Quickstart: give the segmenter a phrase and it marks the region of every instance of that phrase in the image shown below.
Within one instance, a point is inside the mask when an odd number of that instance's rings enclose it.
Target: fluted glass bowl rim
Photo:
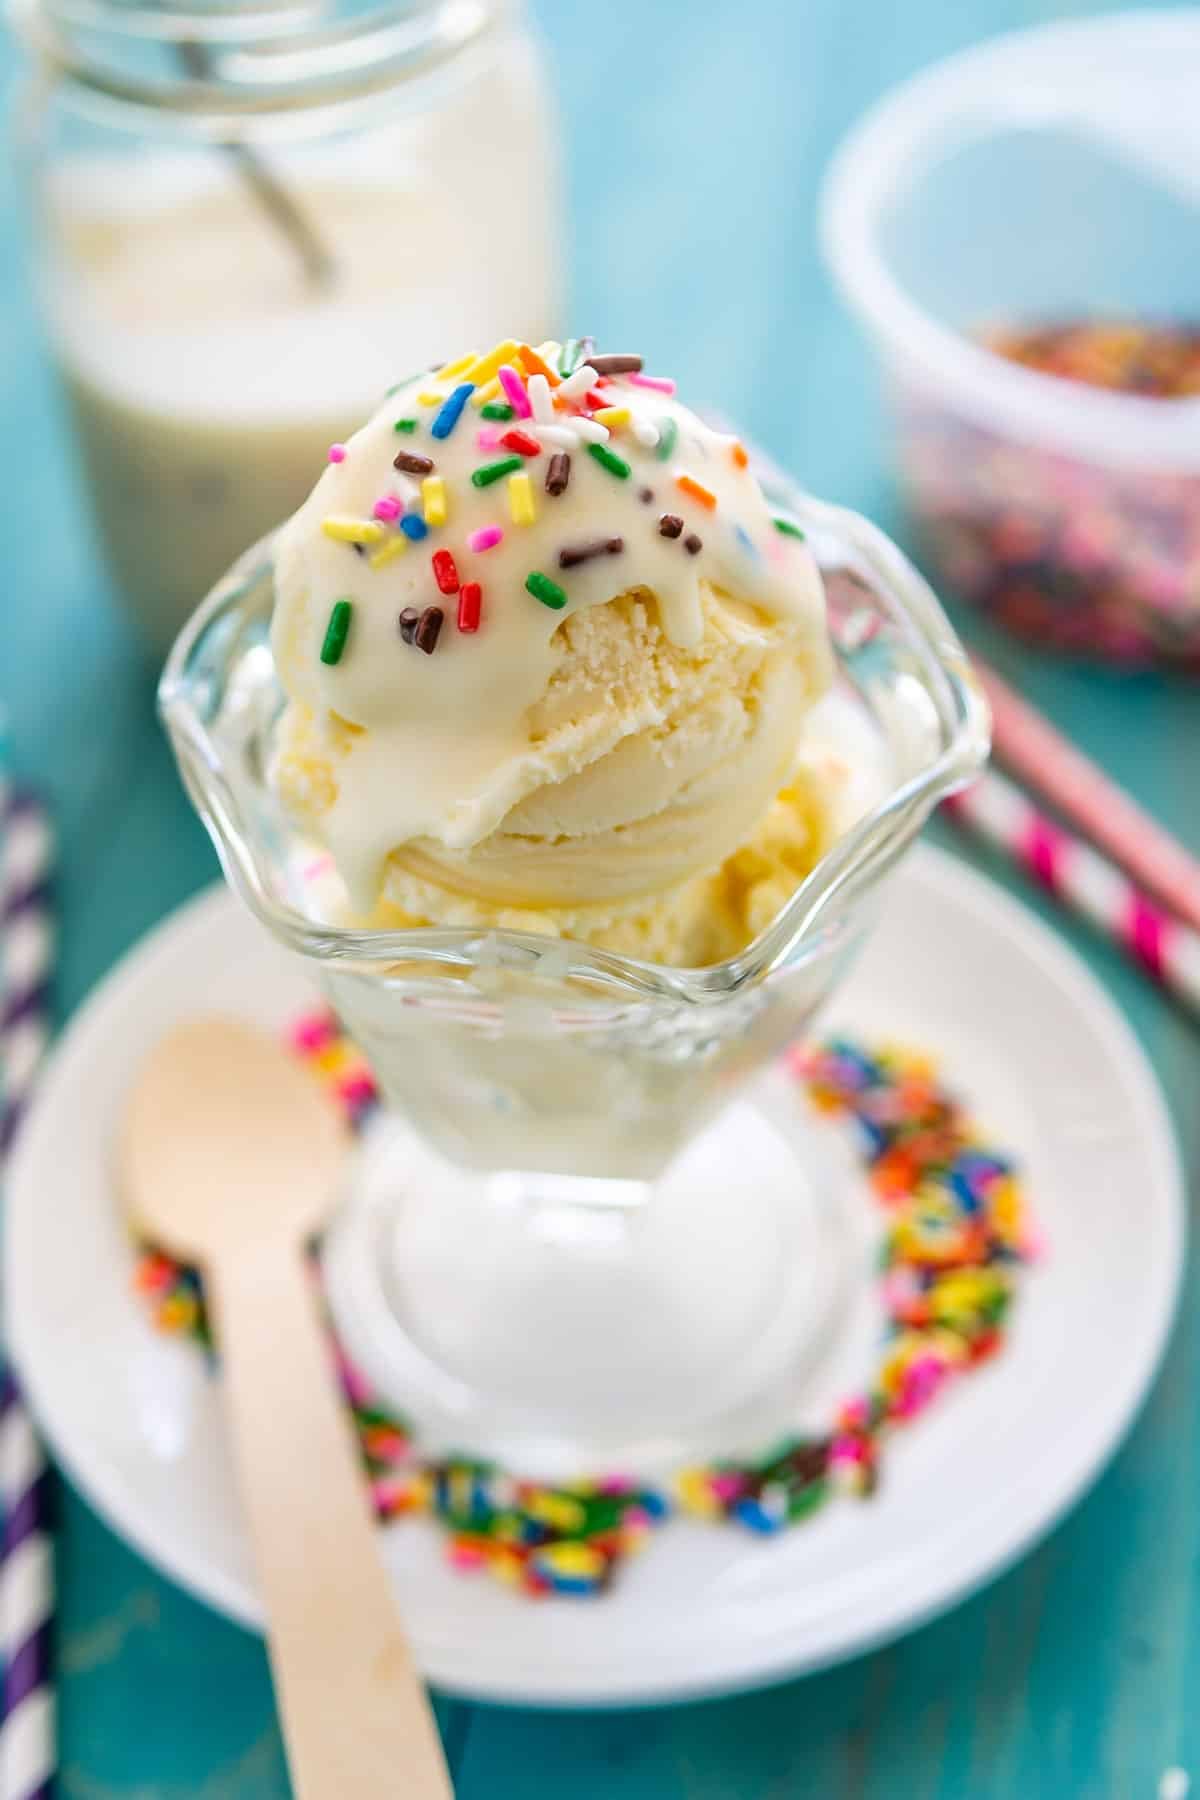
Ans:
[[[739,992],[783,965],[796,964],[834,900],[866,866],[887,867],[888,851],[904,847],[940,799],[965,785],[986,761],[989,744],[989,712],[963,646],[927,582],[888,536],[859,514],[815,499],[789,486],[787,508],[809,534],[841,542],[870,573],[878,598],[903,632],[937,714],[941,744],[930,761],[889,793],[829,848],[769,925],[742,952],[722,962],[697,968],[680,968],[633,959],[568,939],[490,928],[352,929],[318,923],[271,894],[252,846],[228,816],[219,749],[194,706],[188,663],[216,618],[245,610],[270,567],[274,531],[245,553],[215,586],[180,632],[157,687],[159,709],[190,793],[216,846],[226,878],[252,912],[289,949],[330,968],[366,974],[388,964],[478,966],[485,943],[487,958],[533,969],[554,951],[556,979],[598,983],[629,999],[650,998],[706,1005]]]

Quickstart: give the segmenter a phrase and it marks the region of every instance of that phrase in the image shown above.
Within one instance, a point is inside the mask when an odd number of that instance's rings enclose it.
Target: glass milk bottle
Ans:
[[[275,0],[13,0],[12,17],[32,62],[15,118],[31,207],[34,273],[54,355],[63,378],[113,582],[152,651],[162,654],[196,600],[231,560],[302,502],[332,444],[354,429],[388,385],[462,344],[486,345],[507,333],[552,336],[561,323],[555,115],[540,56],[518,0],[332,0],[316,5]]]

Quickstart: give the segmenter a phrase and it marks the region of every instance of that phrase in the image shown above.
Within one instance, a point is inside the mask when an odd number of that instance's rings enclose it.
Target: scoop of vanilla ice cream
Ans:
[[[447,437],[434,424],[456,384],[450,379],[400,392],[349,444],[279,540],[273,644],[289,703],[280,725],[272,775],[286,807],[329,847],[364,923],[503,927],[556,932],[652,960],[692,966],[733,954],[766,923],[828,843],[830,814],[800,752],[804,720],[829,683],[830,657],[819,574],[800,536],[779,530],[734,441],[712,431],[662,392],[611,375],[601,393],[557,405],[512,349],[514,370],[542,416],[490,429],[467,399]],[[432,655],[406,640],[399,621],[440,612]],[[334,608],[350,600],[349,634],[337,661],[322,661]],[[479,587],[479,630],[459,629],[458,602],[469,582]],[[597,458],[585,428],[602,414],[617,415]],[[554,493],[550,456],[567,457],[567,490]],[[512,453],[502,440],[515,428],[525,447]],[[480,483],[498,460],[517,465]]]

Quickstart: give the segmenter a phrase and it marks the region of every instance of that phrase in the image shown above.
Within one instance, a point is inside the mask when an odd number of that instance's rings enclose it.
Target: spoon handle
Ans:
[[[452,1789],[432,1712],[402,1633],[347,1420],[337,1396],[331,1358],[318,1317],[314,1285],[299,1249],[278,1243],[240,1250],[209,1269],[235,1462],[267,1621],[268,1648],[296,1800],[450,1800]]]

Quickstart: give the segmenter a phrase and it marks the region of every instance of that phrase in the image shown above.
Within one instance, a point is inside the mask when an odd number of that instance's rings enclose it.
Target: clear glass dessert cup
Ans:
[[[270,539],[251,550],[209,596],[176,643],[160,685],[160,705],[188,792],[212,836],[230,885],[273,936],[299,956],[371,1063],[385,1105],[365,1134],[323,1259],[329,1300],[341,1341],[380,1395],[412,1422],[430,1449],[474,1453],[547,1478],[617,1466],[648,1473],[677,1461],[751,1448],[798,1421],[810,1375],[832,1339],[848,1279],[862,1272],[852,1226],[854,1188],[775,1059],[810,1024],[887,898],[886,880],[939,799],[968,781],[986,758],[989,722],[962,648],[928,587],[898,550],[866,520],[788,490],[774,494],[802,525],[827,579],[847,752],[869,754],[886,773],[876,802],[825,853],[766,929],[735,958],[703,969],[654,966],[571,941],[497,930],[366,931],[334,924],[320,854],[285,815],[265,775],[283,697],[268,642],[274,578]]]

